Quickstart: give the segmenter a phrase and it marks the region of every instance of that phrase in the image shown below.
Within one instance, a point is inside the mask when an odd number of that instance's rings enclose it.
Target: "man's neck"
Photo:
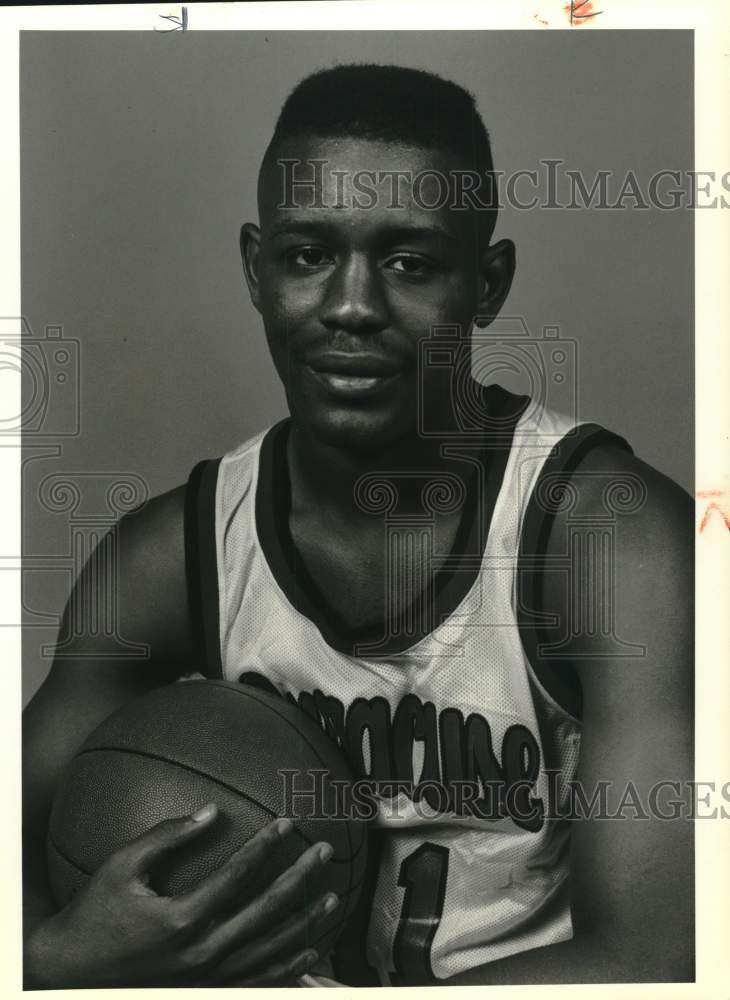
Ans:
[[[321,515],[351,519],[360,513],[371,520],[372,514],[357,504],[356,493],[358,480],[368,474],[382,474],[384,482],[391,482],[398,494],[398,505],[401,510],[417,509],[421,502],[423,477],[409,477],[408,473],[419,472],[434,475],[453,467],[453,462],[443,456],[440,439],[423,439],[416,435],[401,439],[392,445],[377,452],[335,447],[315,438],[293,420],[288,442],[288,462],[291,491],[292,510],[306,512],[319,511]]]

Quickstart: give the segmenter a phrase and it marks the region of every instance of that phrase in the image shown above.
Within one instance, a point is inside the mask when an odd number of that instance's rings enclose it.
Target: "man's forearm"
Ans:
[[[45,845],[43,839],[26,835],[23,839],[23,923],[24,935],[26,939],[39,923],[56,913],[58,908],[54,904],[47,876]]]
[[[558,944],[531,949],[465,972],[445,981],[449,985],[504,985],[570,983],[653,982],[685,982],[694,980],[694,972],[687,942],[681,942],[673,949],[674,960],[663,964],[659,970],[656,955],[650,941],[643,942],[643,948],[636,942],[630,947],[601,940],[598,936],[584,934]],[[666,952],[666,940],[660,950]]]
[[[44,981],[48,973],[48,961],[37,956],[37,938],[34,933],[42,923],[59,911],[53,900],[48,881],[44,839],[25,834],[23,838],[23,980],[24,990],[46,988],[49,984]]]

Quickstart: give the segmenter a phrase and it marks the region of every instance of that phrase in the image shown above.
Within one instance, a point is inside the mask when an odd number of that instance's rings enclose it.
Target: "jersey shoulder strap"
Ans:
[[[190,619],[200,673],[209,678],[221,678],[223,674],[220,648],[217,557],[215,528],[216,492],[220,462],[219,458],[199,462],[191,472],[186,488],[184,511],[185,565]]]
[[[559,504],[547,504],[544,497],[554,497],[562,484],[566,484],[589,452],[598,447],[616,447],[634,454],[626,440],[594,423],[585,423],[574,427],[552,448],[537,477],[526,507],[519,544],[517,618],[520,637],[534,674],[545,691],[565,710],[576,719],[580,719],[582,712],[582,695],[577,673],[569,661],[550,660],[540,655],[540,650],[555,637],[547,630],[543,598],[544,578],[547,567],[547,545]]]

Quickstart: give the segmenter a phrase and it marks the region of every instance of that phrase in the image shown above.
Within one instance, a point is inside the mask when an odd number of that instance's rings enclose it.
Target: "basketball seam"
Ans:
[[[49,831],[47,838],[53,848],[66,863],[88,877],[92,876],[93,872],[89,871],[83,866],[72,859],[60,848],[52,834]]]
[[[252,693],[256,691],[255,687],[244,692],[240,687],[236,688],[232,682],[222,682],[230,685],[229,689],[245,695],[271,711],[286,722],[306,743],[320,762],[326,764],[317,749],[309,740],[288,718],[276,709],[276,707]],[[366,842],[367,838],[366,832],[364,832],[358,850],[353,854],[352,847],[353,847],[348,822],[346,830],[351,859],[357,856]],[[349,879],[351,885],[352,868],[350,868]]]
[[[322,765],[326,764],[317,749],[301,731],[284,715],[276,709],[276,707],[258,697],[249,690],[244,692],[239,688],[233,686],[229,689],[236,691],[249,697],[263,707],[268,709],[289,725],[305,742]],[[357,856],[362,848],[367,838],[364,832],[357,852],[353,854],[353,846],[348,823],[346,827],[346,833],[349,849],[351,859]],[[348,875],[348,885],[351,887],[352,869],[351,866]],[[251,690],[256,691],[255,687]]]
[[[267,708],[283,720],[302,737],[322,765],[327,763],[322,758],[317,749],[309,740],[288,718],[276,709],[276,707],[257,697],[249,691],[244,692],[239,688],[232,687],[232,690],[237,690],[241,693],[246,695],[254,700],[265,708]],[[357,856],[368,838],[364,831],[360,844],[356,853],[354,855],[352,850],[353,846],[348,823],[346,827],[346,832],[350,853],[351,859]],[[352,867],[350,867],[348,878],[348,882],[351,887],[352,871]]]
[[[230,784],[194,767],[151,752],[121,747],[105,746],[94,746],[96,747],[81,750],[76,756],[77,758],[85,755],[96,753],[121,753],[156,760],[200,776],[248,801],[256,806],[273,818],[277,815],[265,805]],[[349,863],[356,858],[365,841],[363,836],[363,841],[355,854],[351,854],[347,859],[339,859],[334,856],[330,860],[338,864]],[[310,846],[314,843],[295,824],[294,831]],[[346,826],[350,850],[352,846],[349,831]]]

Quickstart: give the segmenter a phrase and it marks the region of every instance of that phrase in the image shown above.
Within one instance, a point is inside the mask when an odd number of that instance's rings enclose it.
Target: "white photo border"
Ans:
[[[695,47],[695,168],[725,174],[730,168],[730,6],[722,0],[705,0],[700,4],[670,0],[604,0],[592,6],[601,14],[570,26],[570,4],[562,0],[488,0],[444,4],[427,0],[390,3],[386,0],[311,2],[186,4],[187,30],[250,31],[275,30],[285,24],[288,30],[379,30],[386,10],[389,31],[412,29],[416,10],[420,30],[478,30],[573,31],[663,29],[693,30]],[[696,775],[721,789],[730,779],[730,685],[728,630],[730,529],[721,516],[713,517],[699,530],[713,496],[730,512],[728,462],[728,331],[730,327],[730,201],[727,206],[695,211],[696,463],[697,528],[696,539]],[[0,11],[0,126],[4,140],[1,170],[3,195],[0,229],[0,316],[20,316],[19,32],[45,30],[162,30],[179,24],[183,7],[163,3],[89,6],[8,7]],[[696,820],[696,982],[692,984],[498,987],[505,1000],[536,994],[629,1000],[657,995],[685,1000],[729,1000],[730,991],[730,820]],[[3,791],[2,843],[5,872],[0,900],[0,963],[4,996],[21,993],[21,831],[20,760],[21,640],[18,628],[0,628],[0,696]],[[0,522],[0,599],[5,620],[20,621],[20,568],[2,557],[1,553],[20,551],[20,441],[5,436],[0,444],[2,493]],[[4,405],[20,412],[20,379],[3,372]],[[109,996],[118,1000],[167,991],[114,990]],[[421,989],[398,988],[398,997],[421,996]],[[266,990],[269,998],[289,990]],[[197,991],[177,990],[178,994],[200,995]],[[460,991],[490,987],[451,987]]]

